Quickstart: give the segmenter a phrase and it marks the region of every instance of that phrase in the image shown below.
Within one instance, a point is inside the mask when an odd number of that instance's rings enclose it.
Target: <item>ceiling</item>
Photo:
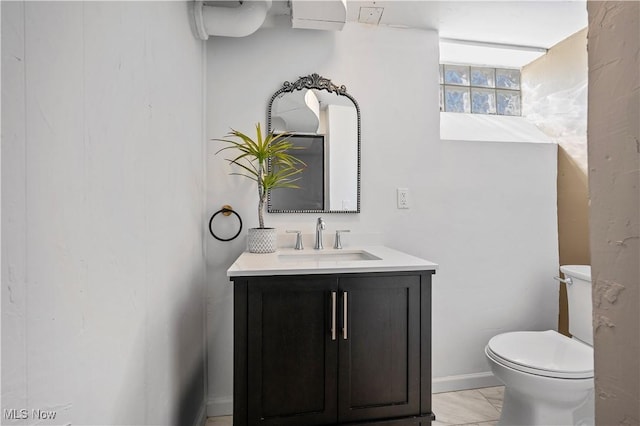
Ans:
[[[437,30],[441,38],[469,40],[513,45],[549,48],[587,26],[586,1],[569,1],[555,0],[523,1],[516,0],[506,1],[441,1],[419,0],[355,1],[347,0],[347,21],[358,21],[361,7],[384,7],[379,25],[384,25]]]
[[[469,1],[447,0],[443,1],[427,0],[395,0],[367,1],[347,0],[347,22],[374,22],[378,20],[376,13],[381,13],[378,25],[406,28],[428,29],[438,31],[441,39],[463,40],[465,46],[451,50],[451,44],[441,44],[441,62],[457,62],[480,63],[469,58],[476,56],[483,59],[485,65],[520,67],[543,54],[549,48],[587,26],[586,0],[540,0],[534,1],[512,0],[490,1],[479,0]],[[271,14],[284,14],[290,11],[287,1],[274,1]],[[519,47],[527,47],[535,49],[516,49]],[[494,60],[491,54],[497,54]],[[464,57],[458,60],[456,55]]]

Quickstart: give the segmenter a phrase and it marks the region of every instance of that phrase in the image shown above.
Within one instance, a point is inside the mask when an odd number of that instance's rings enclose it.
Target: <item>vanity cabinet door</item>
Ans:
[[[340,280],[340,318],[346,321],[346,335],[343,331],[339,337],[339,389],[339,416],[340,422],[408,416],[420,414],[420,364],[421,296],[420,289],[421,275],[362,275],[342,276]]]
[[[337,343],[333,340],[331,331],[333,320],[337,313],[337,279],[329,277],[269,277],[253,279],[248,289],[247,356],[247,376],[248,388],[247,421],[249,425],[306,425],[335,424],[337,420]]]

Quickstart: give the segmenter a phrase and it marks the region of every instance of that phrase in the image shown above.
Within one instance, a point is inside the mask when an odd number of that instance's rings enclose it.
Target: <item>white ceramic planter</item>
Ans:
[[[277,236],[275,228],[248,228],[247,245],[248,252],[255,253],[272,253],[276,251],[277,244]]]

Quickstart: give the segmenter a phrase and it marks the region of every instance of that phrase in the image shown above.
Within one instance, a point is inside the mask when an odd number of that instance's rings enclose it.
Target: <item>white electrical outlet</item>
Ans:
[[[408,188],[397,188],[397,208],[400,209],[409,209],[409,192]]]

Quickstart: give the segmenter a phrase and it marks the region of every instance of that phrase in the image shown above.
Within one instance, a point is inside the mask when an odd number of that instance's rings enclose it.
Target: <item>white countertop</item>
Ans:
[[[240,255],[227,271],[227,276],[231,277],[242,276],[259,276],[313,274],[376,272],[409,271],[418,271],[437,270],[438,264],[383,246],[365,246],[355,248],[314,250],[314,249],[297,250],[289,248],[279,249],[274,253],[260,254],[245,252]],[[378,258],[371,260],[333,260],[329,258],[351,253],[363,251]],[[318,260],[311,259],[313,256],[326,256],[326,259]],[[288,260],[283,260],[282,256],[286,256]],[[294,257],[299,256],[299,260]]]

